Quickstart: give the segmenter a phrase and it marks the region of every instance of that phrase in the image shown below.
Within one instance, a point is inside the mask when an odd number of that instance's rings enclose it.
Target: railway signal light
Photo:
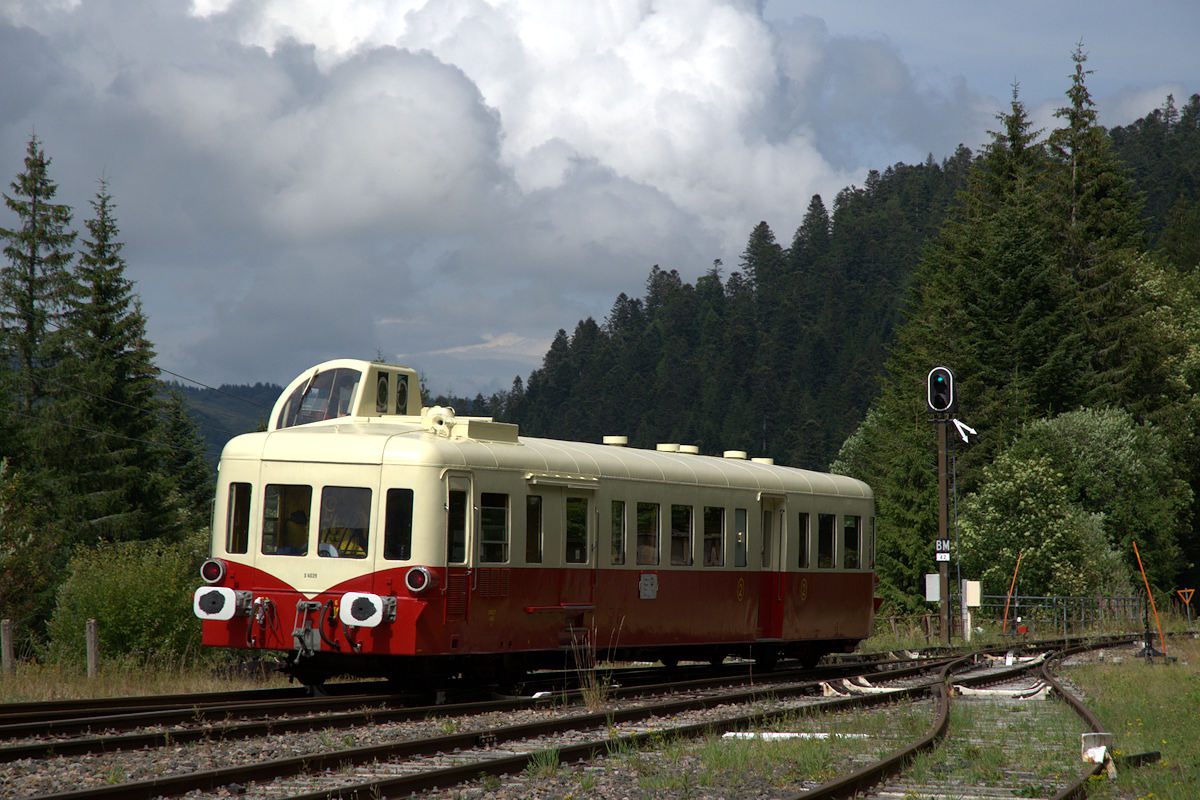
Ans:
[[[944,413],[952,411],[956,403],[956,397],[953,372],[948,368],[941,365],[930,370],[927,377],[927,402],[929,409],[937,413]]]

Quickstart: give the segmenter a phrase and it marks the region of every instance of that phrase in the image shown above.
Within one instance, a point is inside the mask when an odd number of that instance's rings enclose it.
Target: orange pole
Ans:
[[[1135,555],[1144,581],[1147,593],[1155,618],[1156,624],[1160,637],[1160,642],[1163,649],[1164,658],[1166,654],[1165,640],[1156,608],[1140,556],[1135,539],[1131,539],[1135,551]],[[1150,643],[1147,641],[1146,647],[1150,648]],[[1146,651],[1150,653],[1150,649]]]
[[[1006,598],[1006,602],[1002,627],[1002,634],[1006,632],[1007,619],[1009,606],[1014,588],[1020,563],[1023,556],[1023,551],[1019,553],[1018,558],[1010,588],[1009,592]]]

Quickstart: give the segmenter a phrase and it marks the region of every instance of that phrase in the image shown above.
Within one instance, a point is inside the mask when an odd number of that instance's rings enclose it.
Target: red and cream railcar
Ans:
[[[813,662],[826,652],[851,649],[871,631],[874,609],[874,510],[870,487],[846,477],[772,465],[735,452],[712,458],[672,444],[650,451],[621,446],[518,437],[515,425],[455,416],[451,409],[420,407],[416,375],[405,367],[340,359],[311,368],[284,391],[264,432],[236,436],[224,448],[219,469],[212,548],[193,601],[206,645],[289,651],[289,671],[307,683],[338,673],[421,679],[461,672],[499,673],[564,662],[563,652],[585,639],[604,656],[717,661],[728,655],[749,655],[768,663],[782,654]]]

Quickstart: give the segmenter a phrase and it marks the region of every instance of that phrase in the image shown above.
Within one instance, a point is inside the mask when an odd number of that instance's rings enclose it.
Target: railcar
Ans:
[[[218,471],[211,550],[193,598],[205,645],[286,652],[286,670],[306,684],[318,684],[331,675],[386,676],[400,682],[426,683],[448,675],[514,676],[540,666],[562,666],[573,648],[586,647],[601,657],[677,661],[747,656],[769,667],[781,655],[812,663],[828,652],[851,650],[870,633],[875,609],[873,494],[866,484],[847,477],[781,466],[734,451],[710,457],[689,446],[661,445],[655,450],[630,448],[620,436],[598,444],[518,436],[517,426],[421,405],[416,374],[411,369],[377,362],[337,359],[308,369],[283,390],[264,431],[235,437],[224,447]]]

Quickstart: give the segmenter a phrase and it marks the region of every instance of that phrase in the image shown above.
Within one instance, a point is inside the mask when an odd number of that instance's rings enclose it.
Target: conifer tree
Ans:
[[[75,234],[71,229],[71,207],[53,202],[58,188],[48,175],[50,162],[36,135],[29,140],[23,170],[10,185],[11,193],[4,193],[5,204],[18,221],[14,228],[0,228],[5,263],[0,269],[0,368],[7,394],[10,429],[2,455],[10,456],[22,467],[49,468],[45,444],[62,438],[48,407],[61,392],[62,383],[55,374],[63,355],[63,340],[59,331],[70,282],[69,268]]]

